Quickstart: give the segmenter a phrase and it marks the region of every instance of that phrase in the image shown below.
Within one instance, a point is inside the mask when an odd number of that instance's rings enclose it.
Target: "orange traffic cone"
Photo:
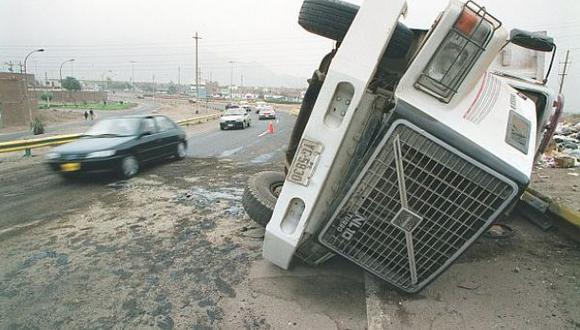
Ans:
[[[269,121],[267,130],[268,134],[274,134],[274,127],[271,121],[270,123]]]

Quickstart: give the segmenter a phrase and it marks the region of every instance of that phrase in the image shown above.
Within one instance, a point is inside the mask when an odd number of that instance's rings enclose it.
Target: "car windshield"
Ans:
[[[140,118],[118,118],[116,119],[107,119],[101,120],[94,124],[85,134],[87,136],[127,136],[136,135],[138,131],[140,123]]]
[[[225,111],[225,115],[241,115],[245,114],[245,110],[244,110],[240,108],[230,108]]]

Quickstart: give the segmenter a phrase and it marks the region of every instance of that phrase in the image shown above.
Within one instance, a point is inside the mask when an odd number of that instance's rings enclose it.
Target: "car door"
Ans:
[[[152,117],[147,117],[142,120],[140,132],[140,137],[136,148],[138,157],[142,161],[149,161],[155,159],[160,146],[160,142],[158,129],[154,120]]]
[[[167,118],[163,116],[156,116],[155,119],[159,132],[160,145],[159,152],[159,156],[167,156],[175,154],[177,147],[177,145],[180,141],[180,137],[175,133],[177,128],[173,122]]]

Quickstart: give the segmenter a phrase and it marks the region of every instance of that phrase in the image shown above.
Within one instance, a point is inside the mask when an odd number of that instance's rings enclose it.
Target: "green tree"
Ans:
[[[177,86],[172,82],[171,81],[168,85],[167,92],[169,94],[176,94],[177,92]]]
[[[47,103],[47,108],[50,108],[50,103],[54,97],[53,93],[49,91],[46,91],[41,94],[41,99]]]
[[[77,91],[81,90],[81,85],[79,81],[76,78],[72,77],[66,77],[61,83],[62,88],[63,88],[69,91]]]

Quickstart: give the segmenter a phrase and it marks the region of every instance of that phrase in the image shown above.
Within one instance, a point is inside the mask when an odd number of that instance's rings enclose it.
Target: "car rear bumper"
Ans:
[[[242,128],[244,127],[244,123],[242,122],[227,122],[225,123],[220,123],[220,128],[223,129],[227,129]]]
[[[120,156],[94,159],[60,160],[56,160],[48,161],[47,164],[53,171],[64,174],[71,174],[69,175],[88,173],[111,172],[115,171],[119,169],[122,157]]]

